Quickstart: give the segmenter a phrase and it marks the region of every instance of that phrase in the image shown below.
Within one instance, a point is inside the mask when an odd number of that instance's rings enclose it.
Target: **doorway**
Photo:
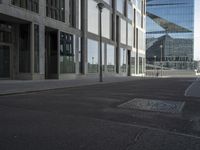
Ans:
[[[45,78],[48,79],[58,79],[58,42],[57,38],[58,38],[57,34],[57,30],[49,29],[49,28],[45,30]]]
[[[8,46],[4,46],[0,45],[0,78],[10,78],[10,47]]]

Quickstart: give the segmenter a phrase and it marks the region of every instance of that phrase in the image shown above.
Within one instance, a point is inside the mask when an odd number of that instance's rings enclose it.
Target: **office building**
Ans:
[[[140,75],[144,74],[145,70],[145,23],[146,15],[145,0],[0,0],[0,79],[27,79],[31,80],[54,79],[74,79],[87,76],[98,76],[99,72],[99,53],[100,41],[99,31],[100,27],[99,20],[99,12],[96,3],[103,2],[105,7],[102,14],[103,58],[102,56],[103,72],[103,76],[123,76]]]

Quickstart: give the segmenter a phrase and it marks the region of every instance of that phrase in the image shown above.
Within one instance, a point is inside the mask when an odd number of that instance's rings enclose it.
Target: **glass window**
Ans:
[[[39,12],[39,0],[12,0],[12,4],[16,6],[18,6],[26,9],[37,13]]]
[[[69,24],[73,27],[75,27],[75,21],[76,17],[75,12],[75,1],[73,0],[69,0]]]
[[[121,33],[121,43],[126,44],[126,21],[122,19],[121,20],[121,31],[120,29]]]
[[[141,57],[139,57],[139,72],[140,74],[143,73],[143,58]]]
[[[137,10],[136,15],[136,24],[139,28],[140,27],[142,26],[142,22],[141,19],[142,19],[141,15]]]
[[[88,64],[88,73],[97,73],[98,71],[98,42],[94,40],[88,39],[88,58],[87,56]]]
[[[34,71],[35,73],[39,73],[39,25],[36,25],[35,23],[34,28]]]
[[[116,1],[117,3],[117,11],[118,11],[123,14],[124,14],[124,10],[125,2],[124,0],[118,0]]]
[[[128,18],[131,20],[133,20],[133,9],[131,4],[129,2],[128,4],[128,10],[127,8],[128,13],[126,14],[128,14]]]
[[[131,24],[128,24],[128,44],[129,46],[133,46],[133,28]]]
[[[111,24],[111,18],[110,11],[107,9],[103,9],[102,14],[102,36],[104,36],[106,38],[110,39],[111,35],[110,32],[111,32],[110,28]]]
[[[62,21],[64,22],[65,20],[65,0],[46,0],[46,16],[57,20]]]
[[[75,53],[73,43],[74,39],[73,41],[73,35],[61,32],[60,35],[60,72],[63,73],[75,73]]]
[[[12,41],[12,33],[11,35],[12,31],[12,26],[8,24],[0,23],[0,42],[7,43],[11,43]]]
[[[115,72],[115,49],[113,45],[108,44],[107,47],[107,71],[110,72]]]
[[[127,63],[127,59],[126,55],[127,57],[126,50],[127,49],[121,48],[120,49],[120,69],[122,73],[125,73],[126,71],[127,65],[126,61]]]
[[[89,0],[88,3],[88,31],[95,34],[98,34],[99,26],[99,24],[98,17],[99,19],[98,14],[97,3],[93,0]]]

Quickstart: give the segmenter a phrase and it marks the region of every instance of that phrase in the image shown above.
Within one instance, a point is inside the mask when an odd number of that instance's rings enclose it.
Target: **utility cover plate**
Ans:
[[[170,101],[162,100],[143,99],[139,98],[136,98],[132,100],[125,103],[119,105],[118,107],[122,108],[131,109],[136,109],[150,111],[164,112],[169,113],[180,113],[182,110],[185,104],[185,102]]]

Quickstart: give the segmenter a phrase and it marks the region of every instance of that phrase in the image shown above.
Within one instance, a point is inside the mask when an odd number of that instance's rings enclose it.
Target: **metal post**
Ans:
[[[99,22],[100,26],[99,30],[100,40],[100,62],[99,60],[100,64],[100,68],[99,77],[99,82],[103,82],[103,75],[102,60],[102,9],[104,8],[104,4],[102,3],[98,3],[97,6],[99,10]]]
[[[162,61],[163,53],[162,55],[163,51],[162,53],[163,45],[160,45],[161,51],[161,78],[163,75],[163,59]]]

